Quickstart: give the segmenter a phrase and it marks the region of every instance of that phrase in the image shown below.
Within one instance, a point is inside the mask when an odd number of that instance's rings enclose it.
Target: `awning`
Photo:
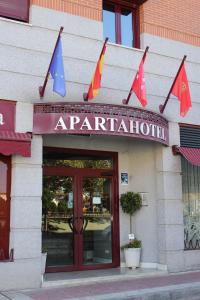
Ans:
[[[26,157],[30,157],[31,155],[31,141],[32,135],[29,133],[19,133],[11,131],[0,131],[0,153],[6,155],[18,154]]]
[[[187,160],[192,164],[198,166],[200,166],[200,148],[193,148],[183,147],[173,146],[173,153],[176,154],[180,154]]]

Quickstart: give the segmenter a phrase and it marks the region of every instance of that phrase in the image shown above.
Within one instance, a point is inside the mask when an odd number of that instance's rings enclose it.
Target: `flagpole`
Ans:
[[[122,102],[123,104],[127,105],[129,101],[132,94],[132,86],[131,86],[127,99],[123,99]],[[146,57],[146,55],[149,49],[149,46],[147,46],[144,53],[141,61],[144,61]],[[137,75],[137,74],[136,72],[135,79]]]
[[[61,26],[60,29],[56,42],[53,53],[51,59],[45,79],[43,85],[39,87],[39,90],[40,98],[43,98],[44,94],[48,79],[50,70],[50,68],[55,52],[57,46],[59,41],[59,39],[63,31],[64,27]]]
[[[162,115],[164,111],[168,101],[170,97],[170,95],[172,91],[178,76],[183,65],[187,57],[185,54],[182,60],[181,64],[179,68],[175,78],[169,92],[164,103],[164,104],[159,106],[160,113],[162,113]]]
[[[97,62],[99,61],[103,53],[105,45],[106,45],[109,39],[107,36],[106,38],[103,45],[101,52],[99,56],[99,58]],[[88,101],[88,92],[86,93],[84,93],[83,96],[84,101]]]

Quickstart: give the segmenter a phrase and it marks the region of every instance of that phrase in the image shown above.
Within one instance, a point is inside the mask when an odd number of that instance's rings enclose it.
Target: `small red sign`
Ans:
[[[2,101],[4,100],[0,101],[0,131],[15,131],[15,111],[16,107],[15,102],[7,101]]]

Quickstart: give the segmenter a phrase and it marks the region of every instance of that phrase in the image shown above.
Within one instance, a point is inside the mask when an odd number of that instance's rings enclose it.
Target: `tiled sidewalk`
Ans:
[[[159,299],[178,299],[193,300],[191,299],[200,300],[200,272],[192,272],[190,273],[182,273],[171,275],[167,275],[144,278],[138,278],[120,279],[111,281],[90,283],[89,278],[87,283],[79,285],[54,287],[55,288],[42,288],[38,290],[27,291],[21,292],[21,298],[12,298],[14,294],[8,293],[2,293],[10,298],[7,299],[22,300],[26,300],[30,299],[39,300],[63,300],[74,299],[90,300],[111,299],[115,300],[120,299],[152,299],[150,300]]]

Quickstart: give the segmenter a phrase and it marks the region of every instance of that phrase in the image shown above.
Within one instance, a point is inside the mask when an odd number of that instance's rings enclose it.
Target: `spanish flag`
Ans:
[[[93,78],[89,87],[89,89],[87,95],[84,100],[87,101],[92,99],[98,95],[99,89],[101,86],[101,81],[103,65],[105,52],[106,50],[106,46],[108,39],[109,38],[106,38],[97,64],[95,72],[93,76]]]

